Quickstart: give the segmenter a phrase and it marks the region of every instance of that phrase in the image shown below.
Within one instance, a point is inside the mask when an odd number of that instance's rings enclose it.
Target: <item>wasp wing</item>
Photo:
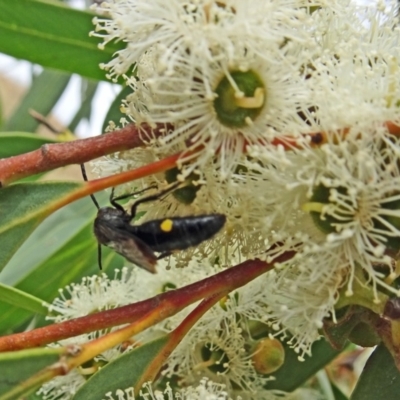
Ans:
[[[157,258],[151,248],[140,239],[126,229],[120,227],[116,227],[112,224],[107,223],[106,221],[97,219],[94,225],[94,232],[99,243],[111,248],[128,260],[138,266],[152,273],[156,273],[155,267],[157,262]]]

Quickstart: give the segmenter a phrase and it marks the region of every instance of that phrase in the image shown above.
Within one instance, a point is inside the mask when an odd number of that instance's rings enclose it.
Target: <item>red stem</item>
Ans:
[[[276,259],[270,264],[257,259],[246,261],[236,266],[223,271],[213,276],[179,289],[163,293],[150,299],[133,304],[71,320],[26,332],[0,337],[0,351],[9,351],[40,346],[63,339],[98,330],[127,323],[131,323],[158,306],[162,302],[167,301],[177,309],[181,309],[204,298],[212,296],[221,291],[229,292],[246,284],[258,276],[273,268],[274,263],[288,260],[294,256],[295,252],[287,252]]]
[[[224,296],[228,293],[225,291],[215,294],[214,296],[204,299],[182,322],[179,326],[170,333],[168,341],[142,374],[140,379],[135,386],[138,390],[142,387],[145,382],[149,381],[153,382],[170,355],[190,330],[202,316]]]
[[[170,156],[163,159],[137,168],[133,170],[129,170],[121,173],[98,179],[89,181],[82,185],[82,187],[75,189],[69,194],[52,203],[46,210],[49,214],[72,202],[96,192],[144,177],[165,171],[174,167],[182,153],[178,153]]]
[[[49,171],[62,166],[73,164],[80,164],[105,155],[120,151],[131,149],[145,145],[142,136],[145,131],[150,131],[149,127],[145,125],[138,127],[133,124],[131,124],[119,130],[102,135],[90,138],[61,143],[43,145],[40,149],[27,153],[3,159],[0,159],[0,187],[10,183],[18,179],[39,173]],[[163,125],[151,130],[151,135],[156,137],[161,135],[165,130],[171,128]]]
[[[153,129],[146,125],[137,126],[131,124],[119,130],[109,133],[91,138],[62,143],[44,145],[38,150],[8,158],[0,159],[0,187],[19,179],[39,173],[49,171],[62,166],[73,164],[80,164],[105,155],[120,151],[127,150],[146,145],[142,139],[139,130],[143,132],[151,132],[151,136],[158,137],[168,129],[173,129],[173,125],[160,125]],[[299,146],[296,138],[291,138],[290,136],[280,135],[270,143],[276,146],[281,145],[288,151]],[[328,132],[318,132],[305,135],[310,136],[311,144],[315,146],[319,146],[325,142]],[[400,136],[400,127],[392,122],[388,121],[385,125],[391,135]],[[347,128],[341,130],[346,134]]]

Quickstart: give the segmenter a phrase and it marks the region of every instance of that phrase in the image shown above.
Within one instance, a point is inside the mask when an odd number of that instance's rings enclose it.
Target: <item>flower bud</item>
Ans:
[[[255,369],[258,373],[263,375],[272,373],[279,369],[283,365],[285,357],[285,351],[280,341],[276,339],[265,338],[259,341],[254,348],[252,359]]]

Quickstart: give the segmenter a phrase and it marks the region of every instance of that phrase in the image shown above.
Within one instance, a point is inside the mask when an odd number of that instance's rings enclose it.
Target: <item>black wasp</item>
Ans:
[[[135,215],[139,204],[155,200],[177,188],[178,184],[174,184],[165,190],[155,194],[140,199],[132,205],[130,214],[117,202],[142,192],[142,191],[130,194],[114,197],[114,189],[110,196],[110,202],[113,207],[100,207],[93,194],[91,197],[98,210],[94,225],[94,233],[99,243],[98,252],[100,270],[101,268],[101,244],[113,249],[134,264],[152,273],[156,272],[155,267],[158,259],[165,257],[178,250],[183,250],[199,244],[215,235],[225,225],[226,217],[222,214],[213,214],[194,216],[165,218],[149,221],[139,225],[130,225]],[[81,165],[83,177],[87,181],[86,173],[83,165]],[[155,252],[160,253],[157,257]]]

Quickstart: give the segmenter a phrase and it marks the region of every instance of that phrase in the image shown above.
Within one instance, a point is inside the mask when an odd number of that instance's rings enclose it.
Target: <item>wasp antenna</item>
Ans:
[[[88,180],[85,167],[84,164],[80,164],[82,174],[84,181],[88,182]]]
[[[97,209],[101,209],[100,208],[99,204],[93,194],[90,194],[90,196],[93,202],[97,208]]]
[[[84,164],[80,164],[82,174],[84,181],[88,182],[88,180],[85,167]],[[90,196],[97,209],[101,209],[100,208],[99,204],[93,194],[90,194]]]
[[[120,197],[124,198],[124,196],[122,196],[114,198],[114,196],[115,188],[113,187],[111,191],[110,197],[109,200],[112,206],[119,210],[124,212],[124,208],[115,200],[118,200],[122,198]]]
[[[102,245],[98,244],[98,262],[99,268],[100,270],[104,269],[102,267],[102,251],[101,246]]]
[[[134,192],[130,193],[115,197],[110,197],[110,203],[114,206],[115,206],[114,202],[125,199],[130,197],[135,196],[152,189],[156,189],[157,187],[158,186],[154,184],[141,190]]]
[[[114,197],[114,187],[112,190],[110,197],[110,201],[111,205],[120,210],[124,211],[124,209],[117,201],[125,199],[130,197],[135,196],[144,192],[148,190],[157,188],[157,186],[155,185],[153,185],[141,190],[131,193],[125,194],[120,196]]]

